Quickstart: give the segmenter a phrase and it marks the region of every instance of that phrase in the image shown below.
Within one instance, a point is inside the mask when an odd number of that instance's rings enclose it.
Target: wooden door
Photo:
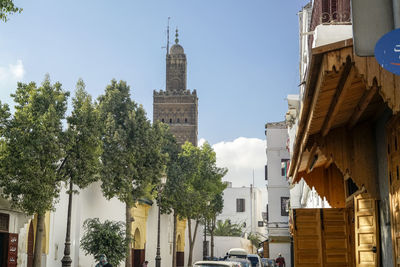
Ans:
[[[354,198],[355,234],[355,246],[356,266],[369,267],[379,266],[379,237],[377,215],[377,207],[376,200],[372,198],[366,193],[358,195]]]
[[[29,227],[28,237],[27,254],[27,267],[32,267],[33,265],[34,240],[34,233],[32,220]]]
[[[177,267],[183,267],[184,265],[184,252],[177,251],[176,254],[176,261]]]
[[[400,267],[400,198],[400,154],[399,134],[400,130],[400,117],[397,117],[390,122],[387,127],[387,141],[388,145],[387,149],[388,159],[388,164],[389,192],[390,206],[391,228],[392,235],[393,249],[394,263],[396,267]]]
[[[9,234],[8,235],[8,250],[7,263],[7,267],[16,267],[17,265],[18,246],[18,234],[11,233]]]

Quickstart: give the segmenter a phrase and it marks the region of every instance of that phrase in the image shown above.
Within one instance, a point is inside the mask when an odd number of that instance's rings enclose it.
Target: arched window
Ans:
[[[169,122],[172,123],[172,119],[170,118]]]
[[[185,123],[189,122],[188,121],[186,117],[185,119]]]
[[[178,117],[177,122],[178,123],[180,123],[180,119]]]
[[[164,119],[163,117],[161,121],[164,123],[165,122]]]

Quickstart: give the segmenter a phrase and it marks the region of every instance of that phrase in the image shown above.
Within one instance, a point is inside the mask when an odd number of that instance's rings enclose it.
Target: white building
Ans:
[[[289,229],[289,199],[290,197],[288,181],[286,177],[286,173],[288,165],[289,155],[287,147],[288,134],[286,124],[285,122],[278,122],[276,123],[266,123],[266,137],[267,149],[266,147],[267,159],[266,178],[268,182],[267,186],[268,194],[268,219],[267,217],[268,222],[267,226],[269,246],[269,252],[270,258],[276,258],[279,252],[285,259],[287,266],[291,266],[291,249]]]
[[[87,218],[99,218],[102,223],[106,220],[119,221],[125,222],[125,205],[115,198],[108,200],[102,195],[99,181],[73,196],[71,227],[71,257],[73,267],[94,267],[96,263],[91,255],[85,255],[84,251],[80,249],[80,241],[84,233],[83,224]],[[27,267],[32,266],[34,240],[37,220],[35,216],[28,216],[21,212],[12,208],[7,200],[0,198],[0,242],[12,242],[5,246],[0,246],[0,266],[8,266],[6,262],[16,262],[18,267]],[[46,213],[42,245],[42,267],[61,266],[61,260],[64,254],[68,201],[68,196],[64,187],[60,194],[60,198],[55,207],[55,211]],[[149,261],[149,267],[154,267],[156,254],[158,208],[155,202],[143,201],[131,210],[135,221],[132,224],[132,231],[134,238],[133,252],[137,251],[145,259]],[[173,215],[161,215],[161,267],[168,267],[172,265]],[[179,221],[177,227],[177,254],[181,259],[181,266],[187,266],[189,248],[187,222]],[[201,230],[199,226],[193,253],[193,262],[202,259],[202,245]],[[133,266],[141,266],[140,263]]]
[[[247,233],[257,233],[263,237],[265,236],[265,230],[264,223],[262,217],[263,208],[262,205],[262,195],[261,190],[252,186],[248,187],[232,187],[232,183],[228,183],[228,187],[224,191],[224,207],[222,212],[217,218],[217,220],[221,220],[223,221],[228,220],[232,223],[238,224],[243,226],[243,231]]]

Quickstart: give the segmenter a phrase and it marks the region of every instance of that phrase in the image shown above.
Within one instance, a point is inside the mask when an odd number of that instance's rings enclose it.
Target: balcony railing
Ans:
[[[310,31],[314,31],[317,26],[321,24],[351,24],[351,15],[350,0],[314,0],[310,26]],[[309,35],[309,47],[311,47],[313,40],[313,35]]]

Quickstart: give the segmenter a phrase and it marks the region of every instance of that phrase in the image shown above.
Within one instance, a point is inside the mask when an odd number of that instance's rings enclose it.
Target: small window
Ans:
[[[177,122],[178,123],[180,123],[180,119],[178,117]]]
[[[172,123],[172,119],[170,119],[169,122]]]
[[[185,123],[189,122],[188,121],[187,117],[186,119],[185,117]]]
[[[268,167],[269,166],[265,165],[265,180],[268,180]]]
[[[281,197],[281,216],[288,216],[289,214],[289,197]]]
[[[357,185],[356,185],[352,179],[353,178],[348,178],[346,181],[348,196],[350,196],[357,192],[359,189]]]
[[[281,159],[281,176],[287,177],[287,173],[289,165],[289,159]]]
[[[9,214],[1,213],[0,214],[0,232],[9,232]]]
[[[236,199],[236,211],[239,212],[244,212],[245,210],[245,199]]]
[[[262,221],[258,221],[258,227],[263,227],[264,226],[264,222]]]
[[[161,121],[164,123],[165,122],[164,117]]]

